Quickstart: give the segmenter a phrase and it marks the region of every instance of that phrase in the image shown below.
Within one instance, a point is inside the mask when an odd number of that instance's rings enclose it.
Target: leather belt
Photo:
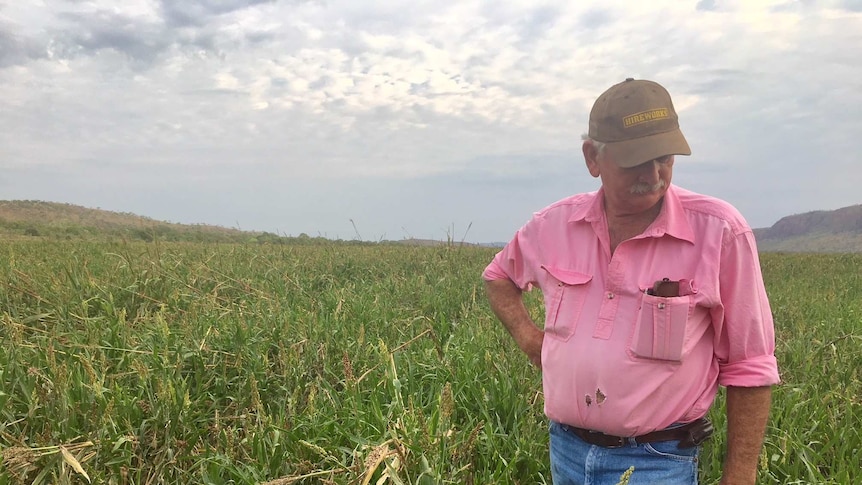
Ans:
[[[678,446],[682,448],[694,447],[706,440],[712,434],[713,428],[711,422],[706,418],[701,418],[681,426],[656,431],[633,437],[625,437],[610,435],[601,432],[560,424],[563,429],[574,434],[587,443],[607,448],[618,448],[624,446],[631,440],[638,444],[663,441],[677,440],[681,442]]]

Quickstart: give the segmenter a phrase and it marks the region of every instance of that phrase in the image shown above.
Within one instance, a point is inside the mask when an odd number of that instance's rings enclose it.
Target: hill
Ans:
[[[862,204],[829,211],[815,211],[784,217],[768,228],[754,229],[759,250],[770,252],[862,252]]]
[[[281,236],[272,233],[247,231],[206,224],[183,224],[160,221],[130,213],[124,213],[88,208],[71,204],[30,200],[0,200],[0,239],[27,238],[36,238],[62,240],[113,240],[209,242],[242,243],[311,244],[374,244],[369,242],[356,240],[333,240],[301,234],[296,237]],[[462,242],[411,238],[397,241],[379,241],[379,243],[418,246],[473,246],[473,244]]]
[[[74,240],[83,239],[116,239],[149,241],[158,240],[167,241],[212,242],[281,242],[286,239],[314,240],[307,236],[299,238],[285,238],[267,232],[250,232],[206,224],[182,224],[160,221],[129,213],[122,213],[62,203],[27,200],[0,201],[0,238],[22,238],[26,237]]]

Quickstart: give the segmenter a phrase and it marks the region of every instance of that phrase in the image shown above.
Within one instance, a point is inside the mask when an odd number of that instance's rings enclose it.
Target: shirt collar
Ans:
[[[660,237],[664,235],[669,235],[678,239],[693,243],[695,238],[694,233],[685,215],[685,211],[672,183],[665,194],[661,212],[643,235],[647,237]],[[588,194],[593,198],[588,202],[577,206],[570,217],[569,222],[585,221],[590,223],[604,219],[603,198],[604,191],[602,187],[598,191]]]
[[[665,194],[662,209],[655,221],[646,232],[645,235],[655,237],[659,237],[666,234],[681,240],[694,243],[695,237],[694,233],[685,214],[685,210],[680,200],[674,185],[672,183]]]
[[[603,203],[603,195],[604,191],[602,187],[598,191],[585,194],[588,198],[586,202],[576,206],[567,222],[577,222],[581,221],[590,222],[598,221],[604,218]]]

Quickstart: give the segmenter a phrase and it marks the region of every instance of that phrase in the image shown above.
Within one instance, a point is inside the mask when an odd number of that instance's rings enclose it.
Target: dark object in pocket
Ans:
[[[647,289],[647,294],[660,297],[671,297],[686,296],[698,292],[694,288],[692,280],[684,279],[677,281],[670,280],[669,278],[664,278],[655,282],[651,288]]]
[[[652,288],[648,290],[648,294],[661,297],[672,297],[679,296],[679,281],[672,281],[667,278],[655,282]]]

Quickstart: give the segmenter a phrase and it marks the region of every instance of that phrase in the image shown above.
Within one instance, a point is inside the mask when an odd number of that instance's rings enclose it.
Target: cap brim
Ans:
[[[630,168],[645,162],[668,155],[691,155],[691,150],[679,128],[667,132],[626,141],[606,143],[605,154],[614,162],[621,167]]]

